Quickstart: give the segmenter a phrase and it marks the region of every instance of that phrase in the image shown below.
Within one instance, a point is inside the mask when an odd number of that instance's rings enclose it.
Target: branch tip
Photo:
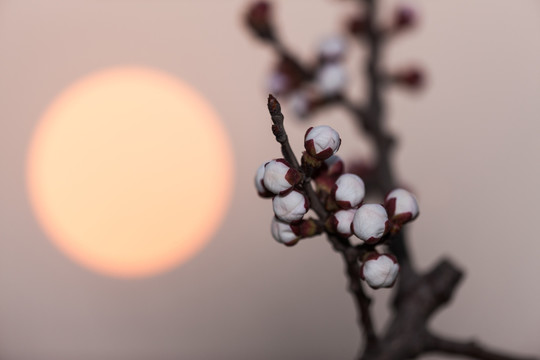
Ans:
[[[280,104],[276,98],[271,94],[269,94],[268,99],[268,109],[271,115],[276,115],[280,113],[281,112],[281,108]]]

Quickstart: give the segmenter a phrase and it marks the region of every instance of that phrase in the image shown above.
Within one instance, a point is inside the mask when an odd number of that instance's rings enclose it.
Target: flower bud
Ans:
[[[290,88],[289,79],[286,74],[278,71],[273,71],[270,75],[268,79],[268,91],[273,94],[277,96],[286,93]]]
[[[272,235],[276,241],[282,243],[286,245],[291,246],[297,243],[300,238],[291,225],[291,224],[281,221],[275,217],[273,217],[271,225],[271,231]]]
[[[347,78],[345,69],[342,64],[336,63],[329,63],[323,65],[318,71],[316,76],[316,80],[317,86],[320,92],[326,96],[330,96],[338,94],[342,91],[346,84]]]
[[[390,254],[381,254],[373,253],[365,259],[361,267],[361,278],[367,282],[369,286],[375,289],[382,288],[392,287],[396,280],[399,272],[399,265],[396,258]]]
[[[264,185],[263,180],[265,172],[265,165],[268,163],[263,163],[258,169],[255,176],[255,185],[259,196],[264,197],[272,197],[275,195],[274,194],[267,190],[265,186]]]
[[[340,36],[334,36],[326,39],[321,42],[319,50],[320,55],[323,61],[334,61],[338,60],[343,57],[346,49],[346,44],[344,39]]]
[[[344,165],[343,161],[336,155],[334,155],[329,158],[323,161],[321,167],[317,169],[316,173],[312,176],[316,183],[318,191],[323,191],[328,194],[330,194],[333,188],[338,177],[343,173]]]
[[[375,244],[387,233],[390,225],[386,211],[382,205],[376,204],[366,204],[359,207],[355,214],[352,225],[352,230],[357,237],[369,244]]]
[[[365,15],[364,14],[360,14],[348,20],[347,25],[347,29],[350,34],[354,36],[355,36],[366,33],[368,28],[368,23]]]
[[[245,20],[248,26],[253,32],[258,37],[263,40],[272,40],[274,37],[272,23],[272,9],[270,3],[266,1],[258,1],[254,2],[249,8]]]
[[[356,211],[356,209],[350,209],[348,210],[340,210],[333,214],[329,219],[329,223],[331,230],[337,232],[340,236],[348,238],[352,235],[351,225]]]
[[[418,68],[414,67],[410,67],[402,70],[396,73],[393,77],[395,83],[409,89],[414,90],[418,90],[422,88],[425,82],[425,77],[423,72]]]
[[[310,114],[311,107],[311,103],[307,93],[304,91],[300,90],[291,94],[290,105],[293,111],[298,117],[303,118]]]
[[[337,180],[332,190],[332,194],[334,195],[336,202],[341,208],[346,209],[354,208],[360,205],[364,198],[365,194],[365,186],[363,180],[359,176],[352,174],[347,173],[340,176]]]
[[[304,143],[306,151],[312,156],[320,160],[324,160],[328,158],[338,151],[341,141],[339,134],[335,130],[328,126],[322,125],[323,126],[310,127],[305,134],[305,141]]]
[[[283,195],[292,189],[301,179],[301,174],[296,170],[290,167],[289,163],[283,159],[277,159],[271,161],[266,164],[264,173],[263,182],[265,188],[275,194]]]
[[[301,220],[309,208],[309,201],[301,192],[294,190],[286,195],[279,195],[273,198],[273,209],[275,214],[277,218],[285,222],[290,223],[296,221]]]
[[[418,216],[419,212],[418,204],[413,194],[403,189],[395,189],[388,194],[385,199],[385,207],[392,222],[400,225],[413,220]]]
[[[336,155],[333,155],[324,161],[324,165],[327,169],[326,175],[331,176],[341,176],[344,170],[344,163],[340,157]]]
[[[396,9],[394,16],[394,28],[397,30],[403,30],[411,27],[415,25],[417,18],[416,13],[413,8],[406,6],[402,5]]]

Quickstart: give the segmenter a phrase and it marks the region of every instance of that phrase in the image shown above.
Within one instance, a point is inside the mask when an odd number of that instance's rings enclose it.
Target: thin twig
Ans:
[[[360,275],[358,264],[358,259],[363,254],[364,250],[362,247],[357,248],[350,245],[347,240],[328,234],[328,240],[337,252],[341,253],[346,265],[346,271],[349,281],[349,290],[353,296],[360,315],[359,322],[364,331],[366,346],[375,346],[377,343],[377,339],[370,310],[370,305],[371,301],[364,292],[361,284]],[[299,164],[290,146],[284,125],[284,116],[282,113],[280,104],[274,96],[269,95],[268,100],[268,108],[274,125],[272,129],[277,141],[281,144],[282,153],[285,159],[298,170],[301,171]],[[329,215],[321,201],[312,187],[310,178],[306,178],[303,183],[303,188],[310,201],[311,207],[319,217],[321,221],[325,221]]]
[[[365,339],[365,347],[364,351],[371,351],[368,348],[377,346],[378,341],[370,309],[371,299],[365,294],[360,277],[360,271],[358,263],[358,253],[350,254],[346,251],[342,252],[342,253],[345,264],[349,281],[349,291],[353,296],[359,315],[359,324],[363,331]]]

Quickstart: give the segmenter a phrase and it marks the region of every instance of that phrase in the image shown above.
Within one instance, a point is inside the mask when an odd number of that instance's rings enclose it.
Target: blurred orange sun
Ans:
[[[233,160],[230,143],[222,124],[208,103],[189,86],[165,73],[144,68],[128,67],[104,70],[85,77],[69,87],[56,98],[40,120],[30,145],[27,164],[28,186],[32,206],[43,229],[58,248],[76,262],[101,273],[121,277],[139,277],[153,275],[167,270],[191,258],[205,245],[216,231],[224,216],[231,196],[233,177]]]

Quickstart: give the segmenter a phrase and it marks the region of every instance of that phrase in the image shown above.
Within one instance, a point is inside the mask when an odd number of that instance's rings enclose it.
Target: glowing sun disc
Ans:
[[[228,137],[218,117],[211,107],[195,90],[168,74],[147,68],[125,67],[104,70],[85,77],[70,86],[53,101],[40,120],[30,144],[27,162],[27,177],[30,200],[38,221],[54,244],[71,259],[95,271],[109,275],[124,277],[148,276],[165,271],[189,259],[202,249],[216,231],[224,216],[231,196],[233,179],[233,158]]]

